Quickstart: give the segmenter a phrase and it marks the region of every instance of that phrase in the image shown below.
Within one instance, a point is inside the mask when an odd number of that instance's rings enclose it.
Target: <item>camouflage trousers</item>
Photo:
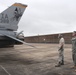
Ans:
[[[76,65],[76,53],[72,53],[72,57],[74,65],[75,67]]]
[[[64,50],[62,48],[61,50],[57,50],[59,51],[59,55],[58,62],[63,63],[64,63]]]

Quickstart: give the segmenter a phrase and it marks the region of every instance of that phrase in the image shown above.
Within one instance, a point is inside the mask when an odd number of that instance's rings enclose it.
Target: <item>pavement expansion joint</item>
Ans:
[[[8,75],[12,75],[5,69],[7,68],[4,68],[1,64],[0,66]]]

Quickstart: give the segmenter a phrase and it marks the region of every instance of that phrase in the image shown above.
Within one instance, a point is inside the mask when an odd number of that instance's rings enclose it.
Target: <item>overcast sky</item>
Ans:
[[[28,6],[25,11],[18,25],[19,27],[18,31],[22,31],[23,29],[25,36],[29,36],[42,35],[51,34],[55,33],[54,34],[58,33],[71,32],[76,30],[76,0],[0,0],[0,12],[4,10],[6,8],[10,6],[16,2],[19,3],[17,2],[22,3],[28,5]]]

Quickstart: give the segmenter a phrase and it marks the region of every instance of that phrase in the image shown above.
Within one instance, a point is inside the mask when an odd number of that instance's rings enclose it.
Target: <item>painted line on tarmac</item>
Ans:
[[[1,65],[0,65],[3,70],[9,75],[12,75]]]

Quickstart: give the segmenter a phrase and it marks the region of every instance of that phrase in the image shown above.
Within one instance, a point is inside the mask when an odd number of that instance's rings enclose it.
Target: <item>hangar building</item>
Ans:
[[[51,34],[47,35],[43,35],[33,36],[25,37],[25,41],[28,43],[58,43],[59,40],[58,37],[59,34]],[[70,33],[61,33],[63,36],[65,40],[66,45],[67,44],[71,44],[72,34],[72,32],[68,32]]]

